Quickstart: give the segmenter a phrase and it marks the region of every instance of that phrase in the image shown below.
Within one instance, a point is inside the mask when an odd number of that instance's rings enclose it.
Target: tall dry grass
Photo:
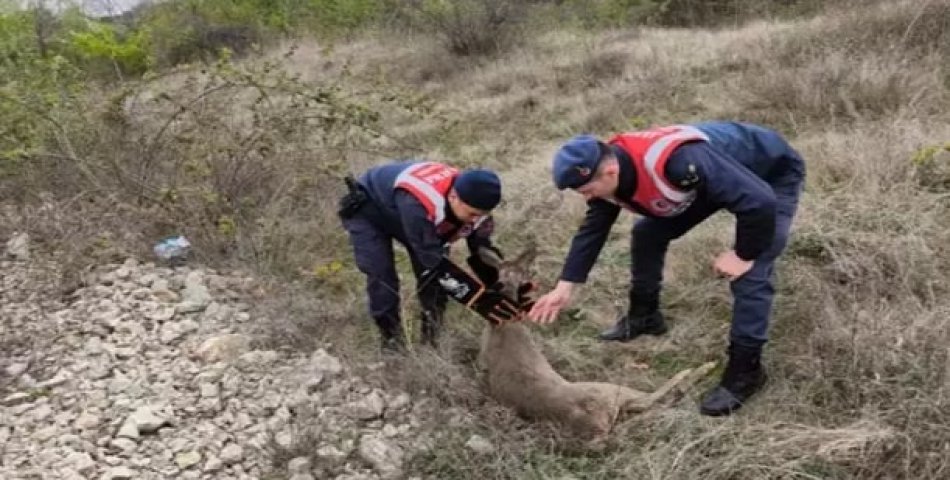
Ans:
[[[567,31],[546,33],[515,52],[434,81],[415,82],[411,73],[427,65],[427,57],[413,55],[410,48],[380,49],[371,42],[351,46],[354,57],[394,52],[403,60],[382,69],[390,78],[417,86],[460,120],[456,133],[469,144],[452,159],[501,167],[509,194],[500,217],[502,246],[514,251],[528,232],[540,237],[539,278],[550,287],[584,207],[578,198],[557,194],[549,184],[548,162],[558,142],[581,130],[600,134],[657,123],[723,118],[762,122],[783,131],[808,160],[809,178],[790,246],[779,267],[778,290],[767,362],[773,374],[770,386],[736,417],[723,420],[699,417],[695,405],[699,392],[646,420],[619,424],[612,449],[600,453],[576,452],[543,425],[525,425],[496,410],[489,399],[479,398],[471,415],[445,433],[443,446],[414,458],[412,471],[436,478],[944,478],[950,469],[947,438],[950,359],[948,197],[940,168],[948,157],[939,153],[950,136],[946,32],[950,6],[940,1],[853,3],[814,17],[782,22],[754,22],[738,29],[613,31],[591,35]],[[649,389],[671,371],[722,356],[728,334],[730,299],[727,286],[709,275],[711,257],[731,242],[733,220],[722,214],[675,243],[669,255],[663,301],[674,328],[666,338],[639,340],[628,345],[602,345],[592,338],[623,306],[628,275],[630,219],[620,220],[574,310],[553,327],[536,330],[553,365],[571,379],[603,379]],[[451,383],[440,379],[427,362],[397,384],[418,391],[440,391],[443,404],[471,408],[478,374],[470,368],[471,385],[458,387],[459,367],[452,365]],[[494,456],[483,457],[463,447],[472,432],[489,437],[499,448]],[[458,312],[465,319],[452,326],[458,337],[474,340],[470,317]]]

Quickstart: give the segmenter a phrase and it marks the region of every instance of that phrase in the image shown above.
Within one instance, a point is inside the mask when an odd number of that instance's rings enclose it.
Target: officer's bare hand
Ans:
[[[754,261],[741,259],[736,254],[734,250],[730,250],[720,254],[715,260],[713,266],[716,273],[732,281],[736,280],[746,273],[752,268]]]
[[[540,297],[528,313],[528,318],[535,323],[544,324],[552,323],[557,317],[560,311],[570,304],[574,284],[569,282],[559,281],[555,289]]]

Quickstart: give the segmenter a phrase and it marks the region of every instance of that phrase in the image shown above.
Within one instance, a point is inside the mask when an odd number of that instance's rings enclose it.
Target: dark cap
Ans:
[[[603,144],[594,136],[585,134],[576,136],[567,141],[556,153],[553,160],[553,179],[557,188],[561,190],[568,188],[575,189],[582,186],[592,179],[595,172],[603,155]]]
[[[496,173],[485,169],[470,169],[460,173],[456,179],[453,186],[460,199],[466,204],[479,210],[488,211],[493,209],[501,202],[501,182]]]

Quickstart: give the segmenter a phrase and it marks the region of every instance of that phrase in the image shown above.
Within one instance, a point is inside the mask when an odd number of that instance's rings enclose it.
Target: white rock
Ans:
[[[39,422],[45,420],[50,417],[53,413],[52,409],[49,404],[44,403],[35,408],[31,413],[32,420]]]
[[[30,259],[29,243],[30,239],[27,233],[22,232],[20,233],[16,233],[10,238],[6,244],[6,256],[10,257],[16,260],[22,261],[26,261]]]
[[[123,423],[116,435],[117,437],[121,438],[134,439],[132,440],[138,439],[140,435],[138,427],[134,419],[130,417]]]
[[[78,435],[72,434],[65,434],[60,436],[57,440],[57,445],[70,447],[75,449],[80,447],[82,440]]]
[[[187,334],[199,330],[200,326],[196,321],[190,318],[186,318],[180,322],[179,321],[179,325],[183,333]]]
[[[273,363],[279,359],[279,355],[277,352],[268,350],[266,351],[252,350],[254,351],[246,352],[239,357],[239,363],[245,365],[252,367],[265,367]]]
[[[486,439],[474,433],[465,444],[465,446],[476,453],[484,455],[492,454],[495,450],[494,445]]]
[[[22,392],[17,392],[7,396],[0,402],[3,406],[10,407],[22,404],[28,402],[32,400],[32,395]]]
[[[201,456],[199,452],[195,451],[191,451],[189,452],[185,452],[175,455],[175,462],[178,467],[183,470],[187,469],[193,466],[198,464],[201,460]]]
[[[223,467],[223,462],[218,458],[212,455],[207,459],[202,471],[209,472],[215,472],[219,470]]]
[[[128,420],[133,422],[139,433],[149,433],[157,430],[168,423],[168,420],[156,414],[152,408],[147,406],[144,406],[139,408],[130,416]]]
[[[347,458],[347,454],[336,447],[332,445],[325,445],[325,446],[318,448],[315,455],[323,462],[335,465],[342,463]]]
[[[150,320],[161,323],[169,321],[174,317],[176,312],[174,307],[162,307],[148,314],[147,316]]]
[[[30,364],[21,362],[21,363],[14,362],[6,367],[6,374],[10,377],[16,377],[26,372]]]
[[[292,475],[289,480],[315,480],[313,476],[308,473],[298,473]]]
[[[314,369],[323,373],[329,376],[339,375],[343,370],[342,364],[340,362],[337,358],[331,355],[321,348],[314,352],[311,357],[311,365]]]
[[[136,477],[137,473],[129,468],[120,466],[111,468],[102,476],[102,480],[130,480]]]
[[[86,480],[85,476],[80,474],[72,468],[64,468],[59,470],[59,478],[63,480]]]
[[[193,442],[186,438],[179,438],[172,439],[168,446],[172,452],[177,453],[193,449]]]
[[[228,321],[232,314],[232,309],[229,307],[218,302],[212,301],[205,310],[202,316],[202,323],[210,323],[208,322],[220,323]]]
[[[116,348],[114,351],[115,356],[119,359],[123,360],[132,358],[138,355],[139,352],[137,347],[133,346],[128,347],[124,347]]]
[[[69,380],[69,376],[67,372],[61,370],[53,377],[47,380],[43,381],[37,383],[36,387],[44,389],[56,387],[65,384]]]
[[[250,343],[250,339],[246,336],[238,334],[227,334],[210,338],[204,341],[194,352],[192,358],[206,362],[230,361],[238,357],[249,348]]]
[[[92,459],[88,453],[82,452],[73,452],[66,458],[65,462],[78,472],[82,474],[88,474],[96,468],[96,462]]]
[[[111,446],[120,450],[126,454],[130,454],[136,451],[138,447],[135,441],[131,440],[127,438],[115,438],[110,441]]]
[[[189,313],[201,311],[205,309],[211,301],[211,296],[207,288],[204,284],[204,280],[202,274],[198,271],[194,271],[189,273],[185,280],[185,287],[182,293],[182,301],[176,306],[176,310],[180,313]]]
[[[174,342],[183,336],[186,332],[180,323],[169,322],[162,325],[160,330],[159,339],[164,344],[169,344]]]
[[[312,371],[304,374],[303,382],[304,388],[306,393],[312,393],[319,389],[319,388],[323,383],[323,373],[319,371]]]
[[[221,460],[228,465],[234,464],[242,461],[244,457],[243,449],[238,445],[233,443],[228,445],[223,449],[221,451],[219,455]]]
[[[385,407],[384,399],[378,390],[373,390],[371,393],[360,400],[350,403],[344,406],[344,413],[351,418],[359,420],[373,420],[382,417]]]
[[[411,399],[409,395],[405,393],[400,393],[394,398],[388,402],[388,408],[392,410],[400,410],[407,407],[411,405]]]
[[[138,285],[150,287],[155,281],[159,279],[157,275],[153,273],[147,273],[140,276],[135,280]]]
[[[309,458],[305,457],[297,457],[292,459],[288,462],[287,467],[288,472],[292,475],[297,474],[308,474],[312,467]]]
[[[100,421],[99,417],[95,415],[87,413],[82,413],[79,417],[75,422],[74,425],[77,429],[82,430],[90,430],[95,428],[99,425]]]
[[[219,395],[219,388],[217,384],[213,383],[203,383],[199,385],[200,395],[203,398],[217,398]]]
[[[393,478],[398,476],[401,472],[403,458],[404,454],[401,448],[396,445],[376,437],[365,435],[361,438],[358,452],[361,458],[368,463],[385,478]]]
[[[88,375],[91,380],[102,380],[108,377],[112,374],[112,370],[111,366],[103,362],[96,362],[90,370]]]
[[[279,446],[286,449],[293,447],[294,439],[293,433],[288,430],[283,430],[273,435],[274,441]],[[263,442],[266,443],[266,438]]]
[[[44,443],[56,436],[59,432],[59,429],[55,426],[45,426],[47,427],[40,428],[33,432],[32,437],[35,440],[40,443]]]
[[[126,280],[132,275],[131,269],[125,266],[122,266],[115,270],[113,273],[114,278],[122,280]]]
[[[178,294],[166,288],[159,288],[157,289],[153,287],[150,291],[153,298],[158,301],[169,304],[179,302],[180,298]],[[171,309],[171,315],[174,316],[175,310],[174,306]],[[161,309],[164,311],[167,309]]]

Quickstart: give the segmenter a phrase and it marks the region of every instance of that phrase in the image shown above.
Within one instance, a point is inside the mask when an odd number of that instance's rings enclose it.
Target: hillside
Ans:
[[[385,475],[428,478],[945,478],[950,470],[950,249],[950,4],[940,0],[840,1],[790,15],[751,15],[710,26],[670,26],[670,21],[621,24],[563,20],[572,1],[557,8],[539,1],[519,37],[489,53],[462,55],[447,48],[443,38],[391,19],[373,27],[330,37],[299,32],[269,38],[258,55],[251,50],[120,78],[92,80],[83,75],[74,94],[29,96],[13,79],[4,86],[5,136],[0,166],[0,240],[29,232],[33,260],[57,266],[49,287],[26,293],[14,309],[83,308],[84,295],[104,295],[97,272],[151,261],[150,245],[165,235],[185,234],[195,245],[194,269],[239,270],[254,278],[254,292],[234,291],[251,320],[201,325],[189,341],[228,331],[249,336],[257,350],[279,352],[259,378],[292,385],[294,371],[322,347],[368,382],[365,388],[431,402],[399,441],[430,434],[439,448],[405,447],[399,473],[385,472],[333,438],[308,437],[299,443],[353,452],[342,464],[324,465],[313,451],[314,475],[340,479]],[[486,397],[474,361],[481,324],[475,316],[453,305],[447,340],[438,353],[416,350],[395,369],[377,365],[377,344],[348,242],[333,213],[344,175],[391,158],[410,156],[499,169],[506,199],[498,211],[498,245],[512,255],[533,241],[540,247],[536,278],[545,290],[553,285],[585,206],[580,196],[556,191],[550,179],[550,159],[560,143],[576,133],[608,134],[654,125],[712,119],[744,120],[780,130],[807,160],[808,178],[788,249],[780,261],[771,340],[765,353],[771,382],[739,415],[726,419],[702,418],[695,409],[701,390],[715,383],[717,373],[670,407],[646,418],[618,422],[605,452],[584,451],[549,425],[524,422]],[[734,240],[734,219],[722,213],[673,244],[666,264],[663,302],[672,330],[664,337],[605,346],[594,337],[626,305],[631,216],[621,217],[574,309],[553,326],[533,329],[552,365],[568,379],[604,380],[650,391],[679,369],[720,360],[729,333],[729,285],[711,274],[710,260]],[[56,347],[22,337],[23,314],[4,314],[0,344],[5,367]],[[44,442],[8,429],[3,435],[3,468],[49,467],[11,452],[35,449]],[[254,476],[280,478],[299,450],[278,448],[254,458]],[[115,332],[83,331],[83,321],[65,321],[53,330],[75,337],[76,349]],[[115,456],[110,440],[81,436],[95,462]],[[133,405],[120,399],[120,407],[97,407],[103,434]],[[397,248],[404,299],[413,296],[408,258]],[[296,413],[296,424],[321,424],[321,402],[311,399],[314,408]],[[9,264],[2,270],[5,285],[19,285],[23,267]],[[12,381],[0,383],[1,397],[34,391]],[[417,305],[407,300],[404,315],[415,338]],[[73,92],[37,81],[32,92]],[[223,478],[212,472],[184,468],[194,478]],[[142,442],[132,458],[162,451]],[[59,400],[51,389],[48,405],[68,405],[75,396]],[[72,79],[61,65],[51,74],[41,78]],[[4,425],[18,406],[2,405]]]

